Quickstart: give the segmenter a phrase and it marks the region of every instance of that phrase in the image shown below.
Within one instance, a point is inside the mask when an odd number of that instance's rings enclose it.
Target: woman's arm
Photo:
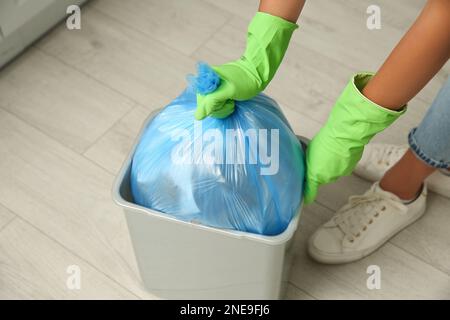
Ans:
[[[382,131],[397,119],[405,110],[399,111],[411,98],[415,96],[436,73],[449,58],[450,48],[450,0],[429,0],[419,17],[389,56],[376,75],[372,77],[368,74],[358,74],[352,78],[336,102],[326,123],[308,145],[306,158],[307,166],[307,180],[304,198],[305,203],[310,203],[315,199],[319,186],[328,183],[336,181],[339,177],[350,174],[362,155],[364,147],[374,135]],[[361,89],[364,96],[369,99],[361,98]]]
[[[401,108],[418,93],[441,68],[449,58],[450,54],[450,0],[429,0],[416,21],[394,49],[376,74],[365,87],[362,92],[367,98],[381,106],[391,109],[396,110]]]
[[[280,17],[291,22],[296,23],[297,20],[301,12],[305,2],[305,0],[261,0],[260,2],[259,11],[268,13],[272,15]]]

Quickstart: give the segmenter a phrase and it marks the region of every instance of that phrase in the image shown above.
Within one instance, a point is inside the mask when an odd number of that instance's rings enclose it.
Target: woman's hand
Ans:
[[[197,100],[197,109],[195,115],[196,119],[200,120],[208,116],[212,116],[218,118],[222,118],[226,117],[234,111],[234,100],[247,100],[262,92],[272,79],[282,60],[286,51],[293,32],[298,26],[294,23],[277,16],[264,12],[257,12],[248,27],[247,46],[244,55],[238,60],[218,66],[213,67],[214,71],[219,75],[221,82],[219,86],[214,92],[204,95],[198,93]]]
[[[362,73],[354,76],[350,81],[336,102],[326,123],[308,145],[306,158],[307,168],[306,186],[304,200],[306,204],[313,202],[315,198],[320,185],[336,181],[339,177],[351,174],[352,171],[361,157],[365,146],[375,134],[383,130],[391,124],[406,111],[405,105],[400,111],[391,110],[378,105],[364,96],[361,92],[372,77],[372,74]]]

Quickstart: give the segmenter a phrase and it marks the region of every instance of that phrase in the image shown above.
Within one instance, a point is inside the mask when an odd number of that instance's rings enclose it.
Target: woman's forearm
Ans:
[[[376,74],[369,82],[363,90],[363,94],[372,101],[387,108],[396,110],[402,107],[419,92],[447,61],[450,55],[450,0],[429,0],[416,21],[394,49]]]
[[[305,0],[261,0],[260,2],[259,11],[268,13],[272,15],[280,17],[291,22],[296,23],[297,20],[301,12],[305,2]]]

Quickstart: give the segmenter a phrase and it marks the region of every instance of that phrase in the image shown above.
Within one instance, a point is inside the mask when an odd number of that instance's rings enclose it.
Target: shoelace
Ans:
[[[374,192],[374,188],[372,188],[363,195],[351,196],[348,203],[338,212],[334,218],[335,222],[345,235],[345,236],[350,242],[354,242],[373,222],[384,211],[390,206],[398,210],[399,214],[405,214],[407,211],[407,207],[401,203],[399,199],[393,195],[390,195],[386,193]],[[356,206],[359,208],[355,210]]]

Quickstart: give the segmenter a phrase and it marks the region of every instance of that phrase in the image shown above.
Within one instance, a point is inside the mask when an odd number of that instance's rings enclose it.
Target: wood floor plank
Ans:
[[[114,204],[110,194],[113,181],[113,176],[90,161],[58,143],[11,114],[0,109],[0,182],[0,202],[15,213],[53,238],[134,293],[145,298],[153,297],[142,288],[129,238],[125,220],[121,209]]]
[[[9,210],[5,207],[0,204],[0,230],[9,223],[15,218],[15,215]]]
[[[426,0],[408,0],[386,1],[381,1],[374,3],[370,0],[337,0],[338,3],[349,11],[349,15],[353,15],[362,14],[361,19],[366,19],[368,16],[366,12],[368,6],[375,4],[379,6],[381,10],[382,23],[386,23],[401,30],[403,30],[408,27],[415,18],[425,4]],[[219,1],[213,0],[205,0],[218,7],[244,19],[249,19],[254,15],[258,8],[259,0],[248,0],[244,1],[238,0]],[[306,7],[301,17],[308,14]],[[313,2],[320,1],[325,2],[328,0],[317,0]],[[397,13],[401,11],[401,15]]]
[[[356,11],[352,11],[345,1],[335,1],[319,0],[307,2],[304,9],[302,28],[293,36],[293,40],[313,50],[320,52],[350,68],[355,72],[366,70],[376,71],[408,29],[407,22],[401,30],[387,23],[383,24],[381,30],[369,30],[366,26],[367,13],[362,6]],[[442,85],[446,72],[440,71],[418,95],[427,102],[431,102]],[[410,14],[408,19],[412,24],[414,17]],[[391,13],[392,19],[399,13]]]
[[[134,103],[130,100],[53,58],[35,49],[31,49],[0,73],[0,107],[13,113],[75,151],[82,152],[117,120],[133,107]]]
[[[238,0],[217,1],[215,0],[204,0],[215,6],[219,9],[232,13],[234,15],[244,19],[250,20],[254,15],[257,12],[260,0],[244,0],[246,1]]]
[[[312,139],[316,133],[321,129],[322,124],[297,111],[292,109],[284,104],[281,104],[280,106],[284,114],[288,120],[295,134],[305,137],[309,139]]]
[[[102,0],[92,3],[96,8],[120,21],[124,24],[142,32],[155,39],[159,40],[169,47],[174,48],[188,55],[204,42],[208,38],[228,19],[229,13],[218,10],[213,6],[206,2],[199,0],[182,1],[172,0],[159,1],[157,0],[129,0],[125,2],[120,0]]]
[[[315,300],[315,298],[306,293],[300,289],[289,283],[286,291],[286,295],[285,295],[284,299],[289,300]]]
[[[392,243],[413,254],[436,268],[445,272],[450,276],[450,241],[450,235],[449,231],[450,221],[450,200],[436,194],[430,193],[427,200],[427,211],[424,217],[400,233],[391,240]]]
[[[129,153],[132,146],[144,122],[151,112],[143,107],[138,106],[122,119],[113,127],[98,141],[86,151],[85,156],[97,163],[110,172],[114,174],[118,172],[122,164]]]
[[[169,99],[175,97],[187,86],[186,75],[195,71],[195,61],[188,57],[156,41],[150,37],[126,26],[101,12],[92,6],[98,2],[94,2],[83,9],[83,28],[72,33],[63,24],[55,29],[45,38],[36,44],[41,50],[63,61],[67,64],[83,72],[150,109],[159,108],[168,103]],[[95,6],[99,8],[109,5],[108,1]],[[132,7],[127,1],[127,7]]]
[[[349,15],[356,16],[360,16],[364,23],[370,15],[367,12],[367,8],[372,5],[377,5],[380,9],[381,27],[382,29],[385,24],[403,31],[407,30],[420,13],[426,2],[426,0],[406,0],[386,1],[382,1],[375,3],[370,0],[337,0],[336,2],[347,9]]]
[[[332,216],[333,211],[314,203],[303,210],[300,226],[296,235],[295,249],[297,254],[291,277],[291,281],[299,288],[305,292],[319,299],[434,299],[450,299],[450,276],[442,272],[394,245],[388,243],[370,256],[362,260],[349,264],[333,266],[319,264],[311,260],[306,252],[306,245],[307,239],[314,231],[318,227]],[[381,290],[369,290],[366,284],[368,276],[366,268],[371,265],[376,265],[380,267],[381,273]]]
[[[293,41],[302,44],[311,49],[319,52],[356,71],[363,70],[376,70],[388,54],[400,39],[404,32],[386,24],[379,30],[369,30],[366,25],[367,16],[365,9],[356,14],[340,3],[333,1],[320,0],[312,2],[306,2],[302,17],[303,21],[302,26],[294,36]]]
[[[136,299],[137,297],[97,270],[78,257],[72,254],[29,224],[18,218],[0,232],[0,299]],[[80,274],[80,289],[67,286],[68,277],[72,275],[71,266],[79,268]]]

